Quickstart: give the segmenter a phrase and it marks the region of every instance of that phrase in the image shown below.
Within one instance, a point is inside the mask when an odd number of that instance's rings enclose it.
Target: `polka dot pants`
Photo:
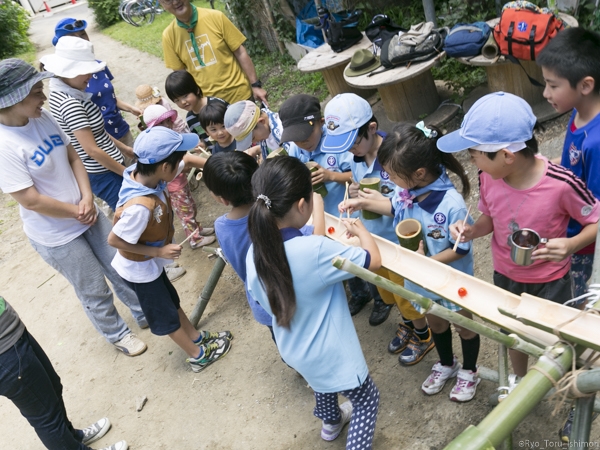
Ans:
[[[372,445],[377,417],[380,393],[369,375],[362,385],[354,389],[342,391],[338,393],[322,393],[314,392],[316,403],[314,410],[314,415],[328,424],[337,424],[341,419],[341,415],[338,403],[338,394],[342,395],[351,401],[353,408],[352,418],[349,426],[346,444],[346,450],[356,450],[371,449]]]

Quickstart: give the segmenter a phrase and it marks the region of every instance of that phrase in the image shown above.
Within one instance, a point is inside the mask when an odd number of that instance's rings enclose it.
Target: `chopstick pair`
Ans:
[[[458,235],[455,243],[453,247],[453,251],[456,252],[459,244],[462,237],[462,230]],[[469,206],[465,217],[463,221],[463,230],[467,221],[471,210],[471,206]]]

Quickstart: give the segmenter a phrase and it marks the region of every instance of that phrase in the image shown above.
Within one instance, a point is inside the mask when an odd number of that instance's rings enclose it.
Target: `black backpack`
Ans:
[[[368,39],[375,45],[380,48],[381,48],[383,44],[401,31],[406,31],[406,29],[396,24],[385,14],[379,14],[374,16],[372,20],[365,30],[365,33]]]
[[[362,39],[363,35],[358,29],[358,24],[359,18],[362,12],[358,10],[345,14],[342,18],[337,20],[333,14],[323,8],[319,12],[319,16],[321,20],[321,25],[314,27],[318,29],[324,28],[327,42],[333,51],[338,53],[352,46],[357,43]],[[340,12],[335,15],[340,15]]]

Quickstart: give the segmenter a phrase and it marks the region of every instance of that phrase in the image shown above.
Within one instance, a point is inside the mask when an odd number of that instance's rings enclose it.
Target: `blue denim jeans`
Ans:
[[[93,194],[105,201],[110,207],[114,211],[119,198],[119,193],[123,179],[122,175],[119,175],[111,171],[95,174],[88,174]]]
[[[110,222],[103,213],[99,211],[96,223],[82,234],[68,243],[57,247],[47,247],[30,240],[31,244],[44,260],[64,276],[74,288],[86,314],[98,332],[104,336],[110,343],[115,343],[131,332],[115,307],[113,294],[106,281],[105,276],[111,282],[114,292],[119,298],[131,311],[133,316],[139,325],[146,325],[145,317],[135,293],[118,274],[110,264],[117,250],[107,244],[107,237],[112,228]]]
[[[11,400],[34,429],[45,447],[52,450],[92,450],[81,443],[83,436],[83,432],[74,428],[68,418],[62,396],[62,385],[59,377],[44,351],[26,329],[21,337],[14,346],[0,355],[0,395],[6,397]]]

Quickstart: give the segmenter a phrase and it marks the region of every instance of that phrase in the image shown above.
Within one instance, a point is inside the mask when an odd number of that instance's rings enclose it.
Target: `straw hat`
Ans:
[[[366,74],[376,69],[381,66],[379,58],[373,54],[369,49],[360,49],[355,52],[352,57],[349,66],[345,70],[344,75],[350,77],[360,76],[361,75]]]
[[[144,111],[143,116],[144,122],[148,128],[152,127],[159,124],[165,120],[169,118],[174,122],[177,117],[177,112],[174,110],[167,110],[164,106],[158,105],[149,105]]]
[[[136,106],[143,109],[151,105],[157,104],[161,99],[160,93],[157,88],[153,88],[153,87],[147,84],[143,84],[136,87],[135,94],[137,98]]]
[[[72,36],[63,36],[57,43],[54,54],[43,56],[40,61],[48,71],[53,72],[57,77],[72,78],[76,77],[80,75],[96,73],[102,70],[106,67],[106,63],[97,61],[93,52],[93,45],[89,42],[83,39]]]

